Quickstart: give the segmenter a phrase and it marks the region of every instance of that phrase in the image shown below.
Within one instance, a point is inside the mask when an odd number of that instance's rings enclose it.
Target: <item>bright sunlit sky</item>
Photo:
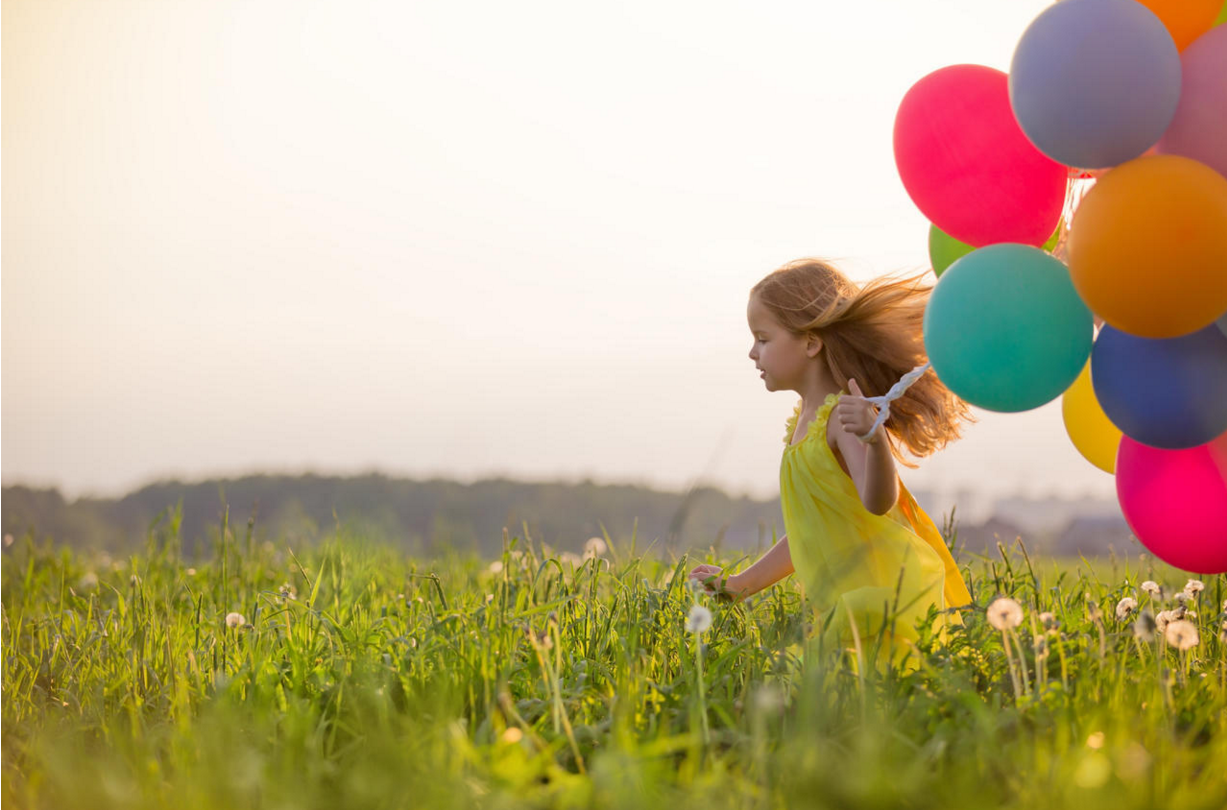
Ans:
[[[3,251],[3,482],[58,486],[69,496],[119,494],[159,478],[304,471],[474,478],[503,474],[522,478],[635,482],[680,490],[698,478],[736,494],[776,496],[784,426],[798,395],[766,391],[751,359],[745,308],[749,286],[785,261],[811,254],[833,259],[854,279],[927,266],[927,222],[907,197],[892,161],[891,132],[897,105],[914,81],[944,65],[973,61],[1007,71],[1016,41],[1047,2],[689,3],[222,2],[8,0],[2,5]],[[1113,496],[1113,478],[1082,459],[1065,434],[1058,400],[1024,414],[977,412],[964,440],[900,473],[911,489]]]

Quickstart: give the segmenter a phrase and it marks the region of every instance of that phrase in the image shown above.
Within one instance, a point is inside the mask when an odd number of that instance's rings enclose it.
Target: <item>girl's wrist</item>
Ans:
[[[724,588],[725,593],[735,600],[742,598],[741,592],[744,586],[741,574],[732,574],[727,578]]]

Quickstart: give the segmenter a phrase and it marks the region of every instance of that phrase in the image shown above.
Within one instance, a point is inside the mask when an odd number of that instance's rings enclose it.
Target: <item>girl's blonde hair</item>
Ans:
[[[832,379],[848,391],[848,378],[855,378],[866,397],[884,395],[903,375],[927,361],[923,339],[923,317],[932,286],[919,286],[926,271],[911,277],[882,276],[859,286],[823,259],[803,258],[789,263],[762,278],[750,291],[751,300],[757,298],[783,327],[798,337],[817,336],[823,343],[822,356]],[[895,441],[901,442],[914,457],[928,456],[960,437],[960,421],[977,422],[967,403],[954,395],[929,368],[901,397],[890,404],[890,414],[884,424],[893,456],[907,468],[919,466],[905,460]]]

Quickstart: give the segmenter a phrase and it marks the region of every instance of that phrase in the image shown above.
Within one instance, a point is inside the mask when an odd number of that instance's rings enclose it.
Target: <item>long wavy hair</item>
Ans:
[[[818,360],[824,361],[832,379],[847,391],[849,378],[855,378],[866,396],[882,396],[906,373],[927,361],[923,338],[923,317],[932,286],[920,284],[927,270],[915,276],[885,275],[858,286],[827,261],[805,257],[789,263],[767,275],[750,290],[750,298],[759,300],[782,326],[801,339],[816,335],[824,344]],[[917,468],[903,457],[900,444],[916,457],[928,456],[960,437],[961,421],[976,422],[968,404],[953,394],[930,368],[898,399],[891,403],[890,414],[884,424],[893,456],[905,467]]]

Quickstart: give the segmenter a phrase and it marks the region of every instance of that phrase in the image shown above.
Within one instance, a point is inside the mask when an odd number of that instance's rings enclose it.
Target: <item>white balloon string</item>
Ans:
[[[880,408],[878,415],[872,427],[865,435],[858,437],[863,441],[868,441],[884,423],[890,415],[890,402],[900,398],[926,371],[931,366],[931,362],[926,362],[905,374],[884,396],[864,397],[867,402],[872,403]]]

